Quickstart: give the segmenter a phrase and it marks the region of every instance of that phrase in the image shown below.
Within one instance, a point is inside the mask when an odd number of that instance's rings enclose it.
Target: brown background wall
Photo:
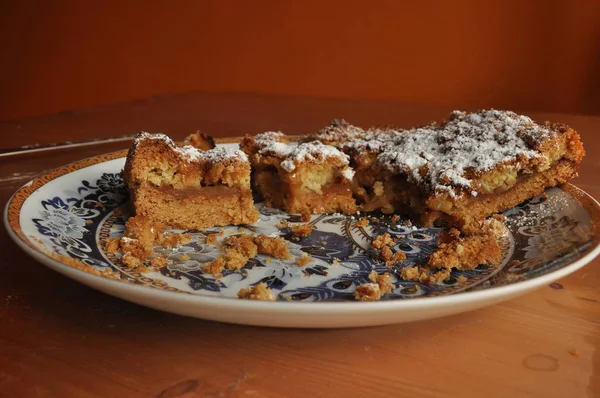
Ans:
[[[1,72],[0,77],[0,120],[22,117],[176,92],[197,90],[277,93],[356,98],[390,99],[410,103],[428,103],[463,108],[490,107],[600,114],[600,2],[593,0],[557,1],[532,0],[430,2],[376,1],[167,1],[69,1],[3,2],[0,11]]]

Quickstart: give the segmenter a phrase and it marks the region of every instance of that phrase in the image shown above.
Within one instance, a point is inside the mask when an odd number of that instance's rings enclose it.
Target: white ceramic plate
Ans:
[[[104,252],[104,239],[121,236],[127,212],[128,194],[119,176],[124,163],[124,151],[83,160],[57,169],[32,181],[17,191],[5,208],[5,222],[10,236],[29,254],[52,269],[100,291],[146,306],[173,313],[217,321],[254,325],[286,327],[352,327],[407,322],[444,316],[483,307],[511,298],[552,282],[579,269],[600,253],[600,239],[595,227],[600,219],[600,205],[586,193],[571,185],[555,188],[506,212],[508,229],[501,240],[502,261],[500,266],[492,268],[480,267],[471,271],[453,271],[451,280],[433,286],[402,280],[397,274],[393,275],[395,290],[376,302],[352,302],[352,294],[357,285],[368,281],[368,274],[374,269],[380,272],[389,271],[369,254],[370,237],[386,231],[399,239],[393,250],[403,250],[408,257],[402,266],[411,266],[422,262],[436,247],[440,228],[416,229],[394,222],[386,216],[364,228],[356,226],[351,217],[342,215],[318,215],[313,217],[314,233],[300,240],[280,226],[280,220],[297,221],[296,217],[259,205],[261,220],[254,225],[224,228],[224,236],[250,231],[284,236],[295,258],[305,251],[316,260],[303,268],[290,261],[269,260],[260,255],[237,273],[226,273],[220,281],[202,271],[202,264],[218,255],[215,246],[204,245],[205,234],[222,228],[203,231],[188,231],[192,236],[191,242],[171,250],[156,248],[168,255],[169,265],[159,271],[134,273],[120,266],[117,257]],[[236,299],[239,289],[265,281],[277,295],[276,303]],[[122,281],[113,280],[70,266],[75,259],[100,272],[108,267],[120,273]],[[468,283],[458,283],[460,274],[468,278]],[[341,264],[332,263],[333,258],[342,259]]]

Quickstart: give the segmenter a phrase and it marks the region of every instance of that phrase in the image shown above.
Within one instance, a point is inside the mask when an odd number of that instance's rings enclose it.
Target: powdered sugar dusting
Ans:
[[[167,144],[171,146],[175,146],[175,144],[171,138],[164,134],[160,133],[154,133],[154,134],[147,132],[142,131],[138,134],[137,135],[134,140],[134,144],[135,146],[139,145],[142,141],[147,140],[158,140],[166,142]]]
[[[356,140],[364,136],[365,131],[361,128],[350,124],[342,119],[337,119],[332,121],[329,125],[316,133],[303,140],[308,141],[317,140],[325,144],[338,145],[342,143]]]
[[[282,132],[270,132],[272,131],[259,134],[254,137],[254,141],[259,149],[258,155],[273,156],[281,158],[287,157],[293,151],[293,145],[281,141],[286,138]]]
[[[295,170],[296,166],[292,159],[287,159],[283,161],[280,164],[282,168],[283,169],[288,172],[293,172],[291,171]]]
[[[236,161],[249,162],[246,154],[240,150],[224,147],[219,147],[204,151],[196,148],[190,145],[181,146],[177,146],[171,138],[163,134],[151,134],[146,132],[142,132],[134,139],[134,145],[138,145],[145,140],[157,140],[162,141],[170,147],[175,152],[180,155],[182,159],[188,162],[201,162],[218,163],[226,161]]]
[[[334,158],[340,160],[343,165],[348,165],[349,161],[349,157],[345,154],[334,147],[329,145],[326,145],[318,141],[299,144],[288,154],[286,159],[281,163],[281,167],[288,172],[292,172],[296,168],[296,164],[310,161],[308,162],[319,164],[323,163],[329,159]]]
[[[319,141],[304,142],[297,145],[295,144],[286,143],[279,141],[285,137],[282,133],[276,132],[267,132],[258,135],[254,138],[255,142],[259,148],[258,154],[262,156],[273,156],[281,159],[280,165],[283,170],[287,172],[293,172],[299,163],[308,162],[321,164],[330,159],[338,159],[342,165],[348,165],[350,157],[333,146],[324,144]]]
[[[332,121],[330,125],[312,135],[303,138],[302,142],[307,142],[317,140],[325,144],[332,145],[343,151],[352,150],[356,150],[361,151],[365,150],[377,152],[394,141],[396,135],[401,134],[402,130],[397,130],[390,128],[377,129],[373,128],[366,130],[351,124],[342,119]]]
[[[244,162],[248,161],[247,155],[243,152],[236,149],[224,147],[218,147],[205,151],[198,150],[197,148],[187,145],[189,146],[178,147],[174,149],[186,159],[191,162],[196,162],[201,161],[205,162],[216,163],[228,160],[238,160]]]
[[[352,168],[349,167],[341,171],[342,176],[347,180],[350,181],[353,179],[355,172]]]
[[[378,155],[378,162],[384,168],[393,172],[407,175],[409,180],[432,190],[442,190],[454,192],[453,187],[465,187],[470,193],[472,181],[465,176],[467,169],[475,174],[490,170],[502,163],[514,161],[520,158],[529,159],[543,156],[536,149],[540,142],[556,134],[546,127],[535,124],[530,118],[505,111],[488,110],[470,114],[457,111],[453,112],[450,120],[442,126],[413,129],[393,136],[393,143]]]

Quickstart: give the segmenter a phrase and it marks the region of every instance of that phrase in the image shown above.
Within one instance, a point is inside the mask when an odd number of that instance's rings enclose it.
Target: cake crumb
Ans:
[[[188,255],[181,255],[180,257],[179,255],[179,260],[183,261],[187,261],[191,259],[190,258]]]
[[[327,241],[326,240],[322,240],[324,241],[321,241],[322,246],[323,245],[327,245]]]
[[[501,214],[496,214],[486,219],[478,221],[474,221],[467,225],[461,226],[461,232],[465,235],[491,235],[497,238],[501,237],[505,229],[505,225],[506,217]]]
[[[302,252],[301,256],[296,259],[295,264],[300,265],[298,266],[303,267],[305,266],[309,263],[313,261],[314,259],[313,257],[304,252]]]
[[[384,234],[376,236],[373,240],[371,244],[371,248],[376,249],[380,249],[385,246],[389,246],[394,244],[394,242],[390,235],[388,233],[384,233]]]
[[[369,221],[368,218],[364,217],[363,216],[360,220],[355,223],[355,226],[360,227],[365,227],[369,225]]]
[[[391,219],[392,222],[394,223],[398,223],[401,219],[400,215],[394,214]]]
[[[400,251],[393,252],[388,246],[384,246],[380,251],[379,258],[385,261],[386,267],[391,268],[396,265],[406,260],[406,255],[404,252]]]
[[[141,260],[130,252],[127,252],[122,256],[121,261],[127,268],[132,269],[137,267],[141,264]]]
[[[420,273],[418,265],[413,267],[407,267],[403,268],[400,270],[401,278],[408,281],[414,281],[418,280]]]
[[[150,265],[154,267],[162,267],[167,265],[167,262],[165,257],[159,256],[151,259],[150,260]]]
[[[436,272],[433,272],[429,269],[419,266],[412,267],[406,267],[401,269],[401,278],[408,281],[417,281],[424,284],[434,284],[444,282],[450,278],[450,269],[443,269]]]
[[[289,228],[289,222],[287,220],[281,219],[283,220],[280,220],[279,224],[280,228]]]
[[[222,246],[226,254],[221,255],[211,262],[204,264],[204,271],[216,275],[220,275],[224,269],[235,271],[240,269],[246,265],[249,259],[256,257],[259,254],[263,254],[280,259],[285,259],[292,258],[284,238],[278,237],[270,237],[263,234],[255,236],[245,234],[241,235],[228,237],[224,242]]]
[[[457,239],[449,243],[442,243],[436,251],[431,254],[427,260],[427,266],[431,268],[439,268],[467,270],[473,269],[482,264],[494,265],[500,260],[500,247],[496,238],[491,235],[475,235]]]
[[[331,263],[336,265],[341,263],[341,260],[340,259],[333,257],[335,258],[333,258]]]
[[[262,234],[254,237],[254,242],[258,248],[258,253],[271,256],[278,259],[287,259],[292,258],[288,248],[285,240],[281,237],[270,237]]]
[[[386,262],[392,259],[393,253],[389,246],[384,246],[381,250],[379,254],[379,257]]]
[[[114,254],[118,252],[119,250],[119,243],[120,239],[118,238],[107,238],[105,242],[105,251],[110,254]]]
[[[203,271],[211,274],[218,278],[218,277],[222,276],[222,271],[224,270],[225,266],[225,261],[223,257],[219,257],[212,261],[213,262],[205,263],[203,266]]]
[[[386,267],[391,268],[396,265],[405,261],[406,259],[406,255],[404,252],[400,251],[396,251],[392,256],[390,260],[386,261]]]
[[[313,225],[311,224],[299,224],[301,225],[296,225],[290,228],[294,236],[301,237],[306,237],[312,233],[313,229]]]
[[[235,271],[245,266],[249,259],[255,257],[258,253],[258,246],[254,243],[252,235],[240,235],[236,236],[231,236],[226,239],[222,246],[226,254],[221,255],[211,262],[204,264],[203,270],[216,276],[221,274],[224,269]]]
[[[467,282],[468,280],[468,278],[462,275],[460,275],[459,277],[458,275],[457,281],[458,283],[463,284]]]
[[[243,288],[239,290],[237,295],[239,299],[255,300],[266,301],[275,301],[275,298],[270,288],[268,288],[266,283],[260,283],[250,288]]]
[[[307,211],[305,211],[301,213],[300,216],[301,221],[306,222],[312,221],[311,220],[312,216],[311,212]]]
[[[226,239],[223,245],[223,247],[227,253],[228,250],[233,250],[249,258],[252,258],[256,256],[258,252],[258,246],[254,241],[253,237],[249,235],[243,234],[244,235],[231,236]]]
[[[205,238],[205,244],[209,246],[216,244],[218,240],[217,236],[219,236],[216,234],[207,234]]]
[[[158,240],[158,244],[166,248],[172,248],[178,245],[184,244],[190,242],[191,238],[190,234],[184,233],[186,234],[168,233]]]
[[[194,132],[196,133],[192,133],[187,136],[184,141],[185,144],[190,145],[197,149],[204,151],[210,150],[216,147],[214,139],[210,135],[209,137],[206,133],[199,131]]]
[[[391,281],[391,276],[389,273],[379,274],[374,270],[369,274],[369,280],[378,284],[381,296],[386,294],[391,293],[394,287],[393,283]]]
[[[141,241],[137,239],[133,239],[125,237],[122,237],[119,242],[119,251],[124,254],[128,254],[137,258],[141,261],[143,261],[149,257],[152,253],[152,249],[145,247]]]
[[[444,282],[450,278],[450,269],[445,269],[432,273],[431,271],[425,272],[420,276],[419,281],[424,284],[435,284]]]
[[[270,257],[266,257],[265,259],[265,263],[268,264],[272,261],[272,258]]]
[[[363,283],[356,288],[354,295],[355,300],[362,301],[375,301],[381,299],[381,293],[379,285],[376,283]]]

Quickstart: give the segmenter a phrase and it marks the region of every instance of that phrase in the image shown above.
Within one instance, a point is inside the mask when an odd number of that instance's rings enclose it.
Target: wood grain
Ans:
[[[96,292],[45,268],[18,249],[3,230],[0,234],[0,397],[212,397],[353,396],[438,397],[454,396],[523,397],[584,397],[600,395],[600,262],[598,258],[579,271],[554,284],[508,302],[461,315],[410,324],[357,329],[321,330],[270,329],[220,324],[158,312]],[[283,128],[295,132],[315,128],[331,118],[341,116],[360,124],[379,122],[403,125],[422,123],[443,116],[448,109],[384,103],[289,97],[202,94],[177,96],[91,109],[84,113],[57,115],[20,121],[28,132],[16,136],[13,125],[1,125],[0,134],[14,144],[42,140],[59,141],[95,137],[133,131],[143,126],[146,114],[150,130],[159,129],[177,135],[203,126],[217,136],[236,135],[268,128]],[[0,200],[4,205],[12,192],[34,174],[87,156],[126,147],[126,143],[82,150],[0,160]],[[596,198],[600,197],[600,142],[594,138],[600,128],[600,118],[579,116],[533,114],[534,118],[568,122],[581,132],[588,154],[576,183]]]

